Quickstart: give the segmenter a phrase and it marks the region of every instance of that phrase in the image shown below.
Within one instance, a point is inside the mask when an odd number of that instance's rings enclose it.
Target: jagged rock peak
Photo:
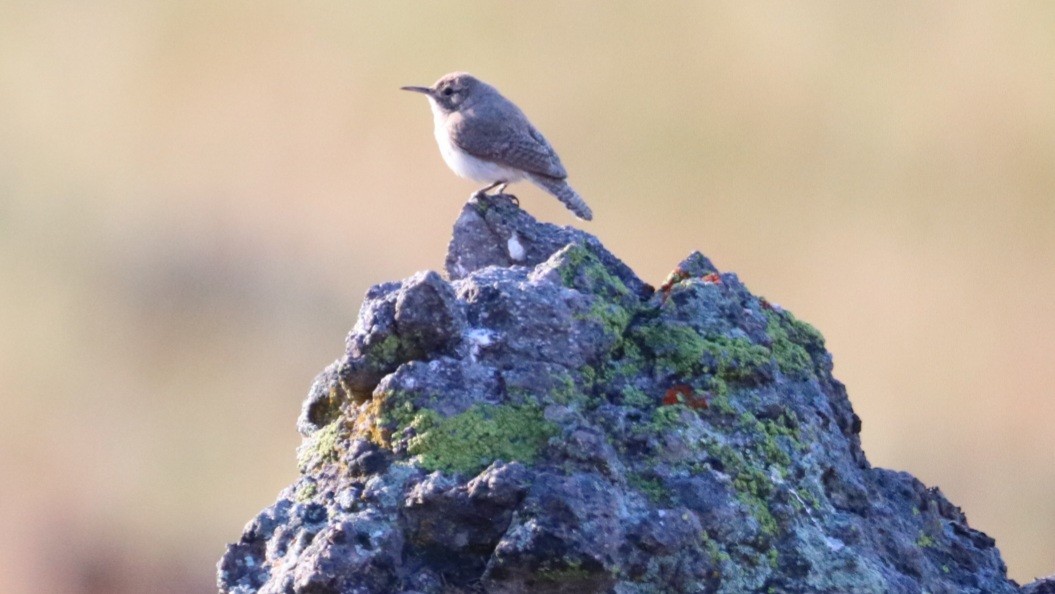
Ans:
[[[250,524],[219,562],[219,590],[231,593],[586,593],[719,592],[1016,593],[992,539],[970,528],[960,510],[909,474],[870,467],[859,442],[860,426],[818,331],[748,291],[733,273],[721,273],[699,252],[691,255],[654,291],[589,233],[538,222],[503,196],[467,203],[455,226],[446,261],[447,280],[432,271],[370,289],[342,356],[315,379],[297,424],[305,439],[299,451],[300,478]]]

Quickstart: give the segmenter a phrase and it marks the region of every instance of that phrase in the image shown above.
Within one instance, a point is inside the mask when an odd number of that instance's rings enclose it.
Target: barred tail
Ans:
[[[592,211],[586,203],[571,187],[564,179],[560,179],[539,175],[530,175],[531,181],[553,195],[559,200],[580,219],[588,221],[592,220]]]

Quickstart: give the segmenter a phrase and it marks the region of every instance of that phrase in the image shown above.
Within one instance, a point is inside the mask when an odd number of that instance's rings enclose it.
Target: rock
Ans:
[[[509,196],[497,195],[481,200],[469,200],[455,224],[446,259],[446,270],[452,281],[465,278],[474,272],[490,266],[507,267],[518,266],[533,268],[550,258],[553,253],[570,244],[586,245],[597,256],[608,270],[622,281],[634,294],[646,299],[653,289],[637,278],[633,271],[604,248],[597,238],[581,230],[537,221],[527,213],[517,207]]]
[[[1055,594],[1055,576],[1050,576],[1050,577],[1039,579],[1023,587],[1021,591],[1022,594]]]
[[[428,561],[430,566],[448,579],[469,584],[482,575],[489,555],[509,529],[514,510],[518,507],[530,484],[530,474],[521,463],[514,462],[510,464],[495,463],[468,483],[461,483],[440,472],[435,472],[408,493],[404,502],[403,514],[407,535]]]
[[[939,492],[905,473],[871,467],[860,445],[860,426],[843,385],[832,376],[832,360],[819,333],[790,313],[752,294],[734,274],[720,272],[698,251],[682,261],[657,291],[645,284],[594,237],[582,231],[537,222],[502,195],[465,205],[449,246],[446,280],[432,271],[370,289],[343,355],[315,379],[297,422],[305,438],[298,452],[301,477],[251,523],[219,561],[218,588],[227,593],[594,593],[641,594],[654,592],[1017,593],[992,539],[968,526],[966,517]],[[1050,581],[1038,581],[1022,591],[1037,594],[1051,590]]]
[[[451,286],[436,273],[431,271],[415,275],[406,281],[397,295],[394,319],[404,359],[424,359],[439,353],[449,353],[460,338],[465,324],[465,316],[462,305],[458,301]]]

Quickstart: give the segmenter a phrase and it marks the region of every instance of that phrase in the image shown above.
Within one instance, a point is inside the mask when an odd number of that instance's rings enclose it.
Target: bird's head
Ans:
[[[404,90],[425,94],[433,104],[446,113],[454,112],[469,105],[488,88],[486,84],[466,72],[455,72],[444,75],[430,87],[408,86],[400,87]]]

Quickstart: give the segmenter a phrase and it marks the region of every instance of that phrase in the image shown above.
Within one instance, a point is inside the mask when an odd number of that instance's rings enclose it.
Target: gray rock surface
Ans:
[[[1049,576],[1049,577],[1039,579],[1023,587],[1020,594],[1055,594],[1055,576]]]
[[[504,196],[467,204],[455,226],[446,262],[447,279],[432,271],[373,287],[367,295],[343,356],[316,377],[297,424],[305,439],[299,451],[301,476],[249,525],[219,562],[218,588],[227,593],[618,593],[1015,593],[993,539],[969,527],[965,516],[940,493],[905,473],[870,467],[860,445],[860,426],[819,333],[777,306],[751,294],[733,273],[722,274],[698,252],[684,260],[657,291],[647,285],[589,234],[536,221]]]

